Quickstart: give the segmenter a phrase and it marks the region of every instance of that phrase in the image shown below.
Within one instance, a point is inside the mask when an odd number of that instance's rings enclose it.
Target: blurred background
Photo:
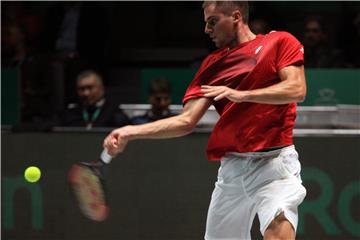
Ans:
[[[72,163],[97,156],[100,151],[103,137],[116,126],[144,123],[177,114],[182,110],[181,99],[203,59],[216,48],[204,32],[204,20],[200,2],[81,2],[69,1],[63,2],[1,1],[1,75],[2,239],[202,239],[208,203],[218,167],[217,163],[207,163],[204,151],[208,137],[219,116],[211,107],[191,135],[181,139],[155,141],[137,141],[130,145],[120,161],[114,162],[110,172],[109,188],[114,209],[109,220],[102,224],[90,222],[83,218],[70,198],[66,184],[67,170]],[[291,32],[305,47],[305,67],[308,89],[306,100],[298,105],[298,116],[296,122],[295,141],[303,161],[303,177],[309,193],[301,209],[299,230],[299,239],[360,239],[360,186],[359,182],[360,124],[360,3],[351,1],[291,2],[250,1],[250,27],[256,34],[265,34],[272,30]],[[39,165],[45,174],[38,184],[30,184],[23,181],[22,172],[30,164]],[[255,226],[254,238],[260,237]],[[122,179],[115,179],[118,173]]]

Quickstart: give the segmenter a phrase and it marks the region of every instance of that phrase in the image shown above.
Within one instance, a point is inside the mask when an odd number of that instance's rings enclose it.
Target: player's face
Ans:
[[[209,35],[212,40],[218,48],[228,47],[232,47],[236,42],[236,35],[235,26],[233,21],[233,17],[226,15],[218,10],[214,4],[209,4],[204,10],[204,19],[206,24],[205,27],[205,33]]]
[[[103,97],[104,92],[102,84],[97,80],[95,76],[90,76],[82,79],[78,81],[77,88],[78,95],[79,97],[81,102],[86,106],[88,106],[93,105]]]

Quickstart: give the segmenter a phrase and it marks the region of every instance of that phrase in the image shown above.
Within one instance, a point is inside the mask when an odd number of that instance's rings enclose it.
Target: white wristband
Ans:
[[[108,152],[106,148],[105,147],[100,156],[100,158],[104,163],[109,164],[111,162],[112,158],[112,156],[108,154]]]

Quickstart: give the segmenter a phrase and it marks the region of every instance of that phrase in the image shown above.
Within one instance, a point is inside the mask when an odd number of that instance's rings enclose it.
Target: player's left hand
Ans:
[[[214,97],[214,101],[218,101],[224,98],[226,98],[230,100],[231,101],[239,103],[242,102],[246,101],[247,93],[247,91],[240,91],[229,88],[225,86],[214,86],[202,85],[201,87],[201,91],[203,92],[205,97]]]

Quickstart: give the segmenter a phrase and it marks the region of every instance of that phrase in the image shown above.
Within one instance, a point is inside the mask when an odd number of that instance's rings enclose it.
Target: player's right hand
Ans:
[[[122,127],[124,128],[119,128],[114,130],[105,138],[103,143],[103,147],[107,149],[109,154],[113,157],[122,152],[123,152],[129,140],[129,135],[127,127]]]

